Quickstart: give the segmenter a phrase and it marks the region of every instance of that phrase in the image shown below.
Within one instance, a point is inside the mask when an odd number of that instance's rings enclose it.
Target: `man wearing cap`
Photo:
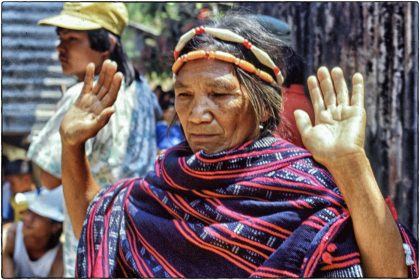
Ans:
[[[70,2],[64,4],[63,11],[58,15],[40,20],[39,24],[57,27],[59,42],[57,49],[64,74],[76,76],[80,82],[67,91],[60,102],[56,112],[32,143],[28,151],[28,156],[40,169],[40,180],[42,185],[50,189],[61,185],[61,143],[59,133],[59,127],[65,113],[74,102],[82,90],[83,81],[88,63],[93,62],[95,66],[95,73],[99,73],[103,63],[109,59],[116,61],[109,68],[117,68],[124,76],[118,99],[114,106],[115,113],[103,130],[85,146],[85,152],[89,161],[94,178],[104,187],[120,178],[141,176],[153,168],[154,160],[157,152],[155,130],[155,114],[160,110],[155,96],[146,83],[139,75],[127,57],[122,45],[120,36],[128,22],[128,14],[124,3],[94,2]],[[64,243],[65,277],[73,277],[74,273],[77,242],[73,234],[69,218],[66,213],[64,222],[65,244]]]
[[[28,205],[28,209],[23,212],[23,220],[12,224],[7,230],[2,250],[2,276],[6,278],[30,278],[63,277],[63,270],[62,247],[60,240],[60,236],[62,232],[62,223],[64,218],[63,211],[63,200],[62,187],[51,191],[44,189],[38,194],[37,192],[19,193],[18,195],[22,196],[21,200],[25,200]]]
[[[34,191],[36,187],[32,177],[32,169],[31,164],[29,161],[22,159],[18,159],[6,162],[4,172],[5,178],[10,184],[10,205],[14,208],[9,217],[3,216],[3,222],[13,221],[17,221],[21,220],[20,210],[25,210],[21,206],[23,205],[18,205],[15,200],[15,195],[18,193]],[[3,204],[5,201],[3,199]]]

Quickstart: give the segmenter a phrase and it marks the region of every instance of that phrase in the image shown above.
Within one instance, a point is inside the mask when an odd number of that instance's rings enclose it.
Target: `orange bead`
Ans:
[[[231,63],[234,63],[236,59],[236,57],[228,53],[224,52],[216,51],[215,53],[215,57],[216,59]]]
[[[184,63],[181,58],[178,58],[175,62],[172,67],[172,71],[175,75]]]
[[[241,60],[238,66],[244,70],[250,73],[254,73],[256,68],[255,67],[255,66],[247,61],[243,60]]]
[[[206,57],[206,51],[202,50],[198,50],[196,51],[192,51],[187,54],[188,60],[188,61],[200,59]]]

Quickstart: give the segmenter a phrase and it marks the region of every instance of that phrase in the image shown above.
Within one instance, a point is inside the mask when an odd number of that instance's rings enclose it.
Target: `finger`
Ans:
[[[112,83],[109,90],[106,94],[102,99],[101,102],[102,106],[107,107],[112,106],[114,103],[116,99],[122,83],[123,77],[122,73],[119,72],[114,75],[113,76]]]
[[[317,119],[317,117],[321,111],[325,110],[325,107],[321,92],[319,87],[318,82],[315,76],[310,76],[307,81],[309,91],[314,111],[315,116]]]
[[[84,80],[84,84],[81,93],[84,94],[88,93],[92,91],[93,82],[95,69],[95,65],[93,63],[89,63],[86,67],[86,70]]]
[[[103,62],[100,73],[99,72],[99,77],[95,84],[92,92],[97,95],[101,87],[104,82],[105,76],[105,71],[108,67],[109,63],[110,65],[110,60],[108,59]]]
[[[354,106],[358,106],[364,108],[364,100],[365,96],[364,91],[364,82],[363,77],[360,73],[356,73],[353,75],[352,82],[352,90],[351,105]]]
[[[95,120],[96,122],[95,126],[96,126],[97,131],[98,131],[102,128],[108,123],[110,118],[115,111],[116,110],[112,107],[108,107],[101,112],[99,116],[97,116]]]
[[[336,96],[335,91],[330,74],[327,68],[323,66],[319,68],[317,73],[321,89],[322,94],[324,98],[324,103],[326,108],[335,107],[336,105]]]
[[[296,124],[301,136],[304,137],[309,131],[312,127],[312,124],[309,116],[305,111],[301,110],[295,110],[294,113]]]
[[[332,69],[331,74],[333,81],[334,87],[336,91],[337,95],[337,105],[348,105],[349,103],[349,97],[348,90],[345,79],[344,78],[342,69],[338,67],[336,67]]]
[[[104,70],[105,72],[103,84],[99,90],[98,95],[98,99],[101,99],[106,95],[110,88],[113,80],[114,74],[116,73],[117,69],[117,64],[114,62],[109,62],[111,63],[107,65],[109,66]]]

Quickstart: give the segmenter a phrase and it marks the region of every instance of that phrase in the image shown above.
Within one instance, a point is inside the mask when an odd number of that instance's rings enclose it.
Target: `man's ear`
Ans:
[[[115,48],[117,43],[117,39],[114,35],[110,34],[107,36],[109,37],[110,47],[108,50],[103,52],[103,56],[104,60],[110,58],[110,57],[113,52]]]

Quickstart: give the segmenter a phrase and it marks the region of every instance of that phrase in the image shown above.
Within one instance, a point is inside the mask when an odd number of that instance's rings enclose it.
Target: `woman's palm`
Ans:
[[[353,87],[352,98],[349,97],[341,70],[335,69],[331,76],[326,68],[322,67],[318,72],[318,76],[319,82],[312,77],[308,79],[308,86],[310,90],[312,102],[314,106],[315,120],[315,126],[311,125],[308,115],[302,111],[296,113],[296,120],[305,146],[313,155],[316,160],[323,164],[330,162],[334,158],[345,156],[363,149],[364,141],[364,136],[366,114],[363,105],[363,80],[360,74],[356,74],[353,79]]]

